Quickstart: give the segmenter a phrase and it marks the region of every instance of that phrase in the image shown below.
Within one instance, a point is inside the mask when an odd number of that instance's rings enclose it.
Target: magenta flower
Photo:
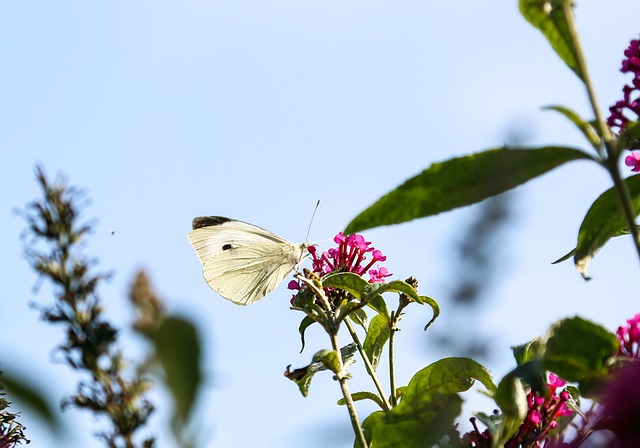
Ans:
[[[316,246],[309,246],[308,250],[312,257],[312,270],[318,277],[322,277],[332,272],[351,272],[363,277],[368,274],[368,283],[380,283],[392,275],[387,268],[378,265],[374,268],[375,263],[384,262],[386,258],[381,251],[376,249],[359,234],[345,235],[341,231],[333,238],[338,247],[331,248],[319,255]],[[288,289],[301,291],[301,284],[295,280],[288,283]],[[292,304],[295,298],[294,294]]]
[[[634,361],[627,363],[616,372],[613,380],[606,385],[603,392],[598,421],[595,429],[606,429],[614,433],[619,443],[615,446],[624,447],[640,447],[640,428],[638,424],[638,417],[640,413],[640,362]]]
[[[345,236],[341,231],[334,237],[334,241],[338,246],[327,251],[318,256],[317,250],[309,248],[313,261],[313,270],[320,276],[326,275],[331,272],[352,272],[362,276],[369,274],[369,282],[373,283],[378,282],[383,282],[385,278],[391,275],[385,267],[379,267],[376,269],[372,269],[375,264],[387,260],[382,252],[372,247],[370,242],[366,242],[363,236],[355,234]],[[368,261],[368,255],[372,257]]]
[[[635,172],[640,172],[640,151],[633,151],[632,153],[625,158],[625,165],[632,167],[632,171]]]
[[[504,448],[535,447],[551,447],[551,437],[549,432],[557,427],[559,418],[571,415],[572,411],[566,404],[571,397],[567,390],[561,390],[567,383],[555,374],[550,373],[547,385],[548,392],[547,396],[532,391],[527,394],[528,411],[524,421],[510,440],[505,443]],[[486,433],[480,433],[474,423],[474,431],[464,436],[462,441],[464,447],[471,448],[485,446],[475,441],[482,440],[482,435]],[[486,446],[491,446],[490,442]]]
[[[618,355],[633,358],[640,359],[640,312],[631,319],[626,320],[627,324],[619,327],[616,332],[619,343],[619,348]]]
[[[623,99],[618,101],[609,108],[610,114],[607,120],[607,124],[612,128],[616,128],[619,134],[625,130],[629,123],[637,121],[640,116],[640,39],[635,39],[630,42],[629,46],[624,52],[625,59],[622,62],[621,72],[634,74],[631,84],[623,86]],[[640,171],[640,167],[634,155],[632,159],[626,158],[625,162],[628,166],[632,166],[634,171]],[[630,149],[640,149],[640,142],[636,141],[634,142],[629,142]],[[629,118],[628,113],[631,112],[633,116]]]

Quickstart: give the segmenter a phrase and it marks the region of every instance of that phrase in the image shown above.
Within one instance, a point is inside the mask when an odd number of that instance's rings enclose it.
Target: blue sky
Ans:
[[[0,145],[4,159],[1,185],[3,304],[0,322],[5,337],[0,354],[3,369],[23,374],[45,388],[55,403],[74,391],[77,377],[64,366],[50,363],[52,349],[62,337],[61,329],[43,324],[29,302],[48,303],[46,287],[34,294],[36,279],[23,258],[20,238],[25,223],[13,211],[39,196],[33,177],[33,165],[40,162],[51,176],[63,171],[72,184],[85,188],[93,201],[85,216],[98,221],[86,249],[117,275],[100,293],[107,313],[116,325],[126,328],[133,317],[124,296],[136,270],[145,267],[170,311],[194,319],[204,338],[204,361],[208,379],[197,417],[207,446],[351,446],[346,410],[334,406],[340,391],[328,376],[316,378],[306,400],[282,375],[286,364],[305,365],[315,351],[329,346],[322,333],[310,331],[307,351],[299,355],[298,323],[301,316],[288,310],[289,293],[282,287],[257,305],[241,308],[221,299],[203,282],[199,263],[185,236],[195,215],[224,215],[254,223],[293,241],[303,241],[316,200],[322,201],[311,231],[311,241],[329,239],[367,205],[432,162],[504,144],[511,129],[520,128],[528,145],[557,144],[585,146],[581,136],[560,116],[539,109],[546,104],[563,104],[590,118],[586,96],[576,77],[557,59],[543,37],[519,16],[516,1],[456,2],[417,2],[167,1],[120,2],[6,2],[0,5]],[[549,265],[573,247],[580,221],[592,201],[610,185],[603,170],[579,161],[521,187],[515,197],[518,216],[510,229],[509,256],[497,269],[504,274],[492,293],[490,308],[470,324],[497,337],[496,357],[488,366],[498,377],[511,367],[509,347],[538,336],[557,318],[579,313],[613,329],[638,311],[634,287],[638,266],[631,243],[621,238],[606,246],[591,265],[592,281],[585,284],[570,264]],[[387,266],[399,278],[418,276],[423,293],[438,299],[445,314],[452,275],[451,249],[475,210],[468,208],[421,221],[366,232],[366,237],[388,256]],[[618,72],[624,48],[638,33],[638,3],[620,0],[603,7],[601,2],[578,1],[577,19],[601,107],[615,103],[627,78]],[[399,345],[399,383],[408,381],[412,372],[445,355],[420,330],[428,316],[407,316]],[[93,419],[71,409],[64,414],[73,434],[64,442],[50,438],[26,409],[22,416],[35,446],[101,446],[90,434],[98,427]],[[145,350],[126,329],[123,348],[133,360]],[[353,389],[369,388],[360,366],[354,366]],[[166,414],[158,411],[152,429],[161,430]]]

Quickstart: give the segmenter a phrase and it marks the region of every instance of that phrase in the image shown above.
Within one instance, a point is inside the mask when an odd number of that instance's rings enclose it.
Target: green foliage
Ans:
[[[570,120],[582,133],[596,151],[600,149],[603,143],[594,126],[594,122],[589,122],[580,117],[577,113],[565,106],[553,105],[543,108],[546,110],[552,110],[561,114]]]
[[[542,32],[558,55],[579,78],[584,81],[584,75],[581,70],[578,61],[578,48],[569,28],[565,7],[572,8],[573,4],[572,0],[520,0],[519,5],[521,13],[527,21]]]
[[[49,430],[55,433],[60,432],[63,428],[62,422],[53,408],[52,404],[47,400],[44,391],[29,383],[25,382],[22,378],[4,373],[0,372],[0,391],[4,389],[10,394],[11,398],[18,401],[21,406],[26,406],[46,424]]]
[[[582,394],[587,396],[600,381],[609,377],[609,369],[612,357],[616,354],[619,345],[615,335],[598,325],[579,317],[574,317],[561,320],[551,327],[546,337],[545,350],[542,358],[546,369],[559,375],[565,380],[578,383]]]
[[[167,317],[161,321],[160,326],[148,334],[150,341],[152,341],[157,359],[161,365],[164,372],[165,381],[173,397],[175,404],[175,418],[187,423],[193,408],[202,379],[200,363],[200,345],[197,332],[192,323],[184,319],[173,317]]]
[[[475,361],[465,358],[446,358],[429,365],[415,374],[403,392],[401,402],[389,412],[374,412],[362,423],[371,448],[432,446],[448,432],[460,410],[462,401],[458,393],[468,390],[477,379],[490,391],[494,392],[496,388],[488,371]]]
[[[363,347],[366,354],[375,372],[379,363],[381,355],[390,336],[390,322],[386,316],[379,314],[372,319],[368,329]]]
[[[591,260],[610,238],[625,233],[629,226],[616,189],[611,188],[598,197],[589,209],[582,222],[579,230],[577,246],[575,250],[574,261],[577,269],[584,278],[588,280],[587,270]],[[640,211],[640,175],[634,175],[625,179],[632,201],[634,209]]]
[[[454,158],[440,163],[436,163],[387,194],[357,216],[347,225],[345,233],[350,233],[385,225],[397,224],[451,210],[456,208],[473,204],[511,189],[543,174],[569,161],[589,159],[588,155],[577,149],[566,147],[553,146],[534,149],[515,149],[497,148],[466,156]]]

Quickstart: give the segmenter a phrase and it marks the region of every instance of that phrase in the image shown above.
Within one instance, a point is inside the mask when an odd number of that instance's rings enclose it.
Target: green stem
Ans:
[[[637,254],[640,260],[640,234],[636,226],[635,221],[636,214],[634,210],[632,199],[626,184],[620,174],[618,163],[619,152],[616,147],[616,141],[612,135],[602,115],[596,98],[594,89],[587,68],[586,60],[581,47],[571,1],[565,0],[563,3],[563,11],[566,18],[569,32],[574,45],[576,49],[576,57],[579,69],[582,74],[583,79],[599,132],[602,138],[604,146],[606,150],[606,157],[602,154],[599,155],[605,159],[605,166],[613,182],[623,209],[628,226],[633,239]]]
[[[375,386],[382,401],[384,411],[387,412],[392,408],[384,392],[366,352],[365,352],[355,331],[351,323],[346,318],[344,321],[351,336],[363,360],[365,367]]]
[[[338,342],[337,331],[331,331],[330,336],[333,349],[338,355],[337,357],[338,361],[339,371],[336,375],[336,377],[339,382],[342,392],[356,437],[362,447],[367,448],[369,446],[367,442],[362,428],[359,422],[354,402],[353,400],[347,384],[347,378],[343,363],[339,344]]]
[[[396,331],[396,314],[391,311],[391,320],[389,323],[389,386],[391,389],[391,406],[396,407],[398,404],[398,398],[396,395],[396,373],[394,355],[394,346]]]

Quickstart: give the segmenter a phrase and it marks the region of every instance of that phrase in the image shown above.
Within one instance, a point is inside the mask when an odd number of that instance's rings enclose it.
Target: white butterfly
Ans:
[[[193,229],[187,236],[195,250],[203,266],[203,275],[210,287],[226,299],[240,305],[246,305],[256,302],[274,290],[307,254],[307,244],[294,244],[264,229],[245,222],[217,216],[195,217],[192,225]]]

